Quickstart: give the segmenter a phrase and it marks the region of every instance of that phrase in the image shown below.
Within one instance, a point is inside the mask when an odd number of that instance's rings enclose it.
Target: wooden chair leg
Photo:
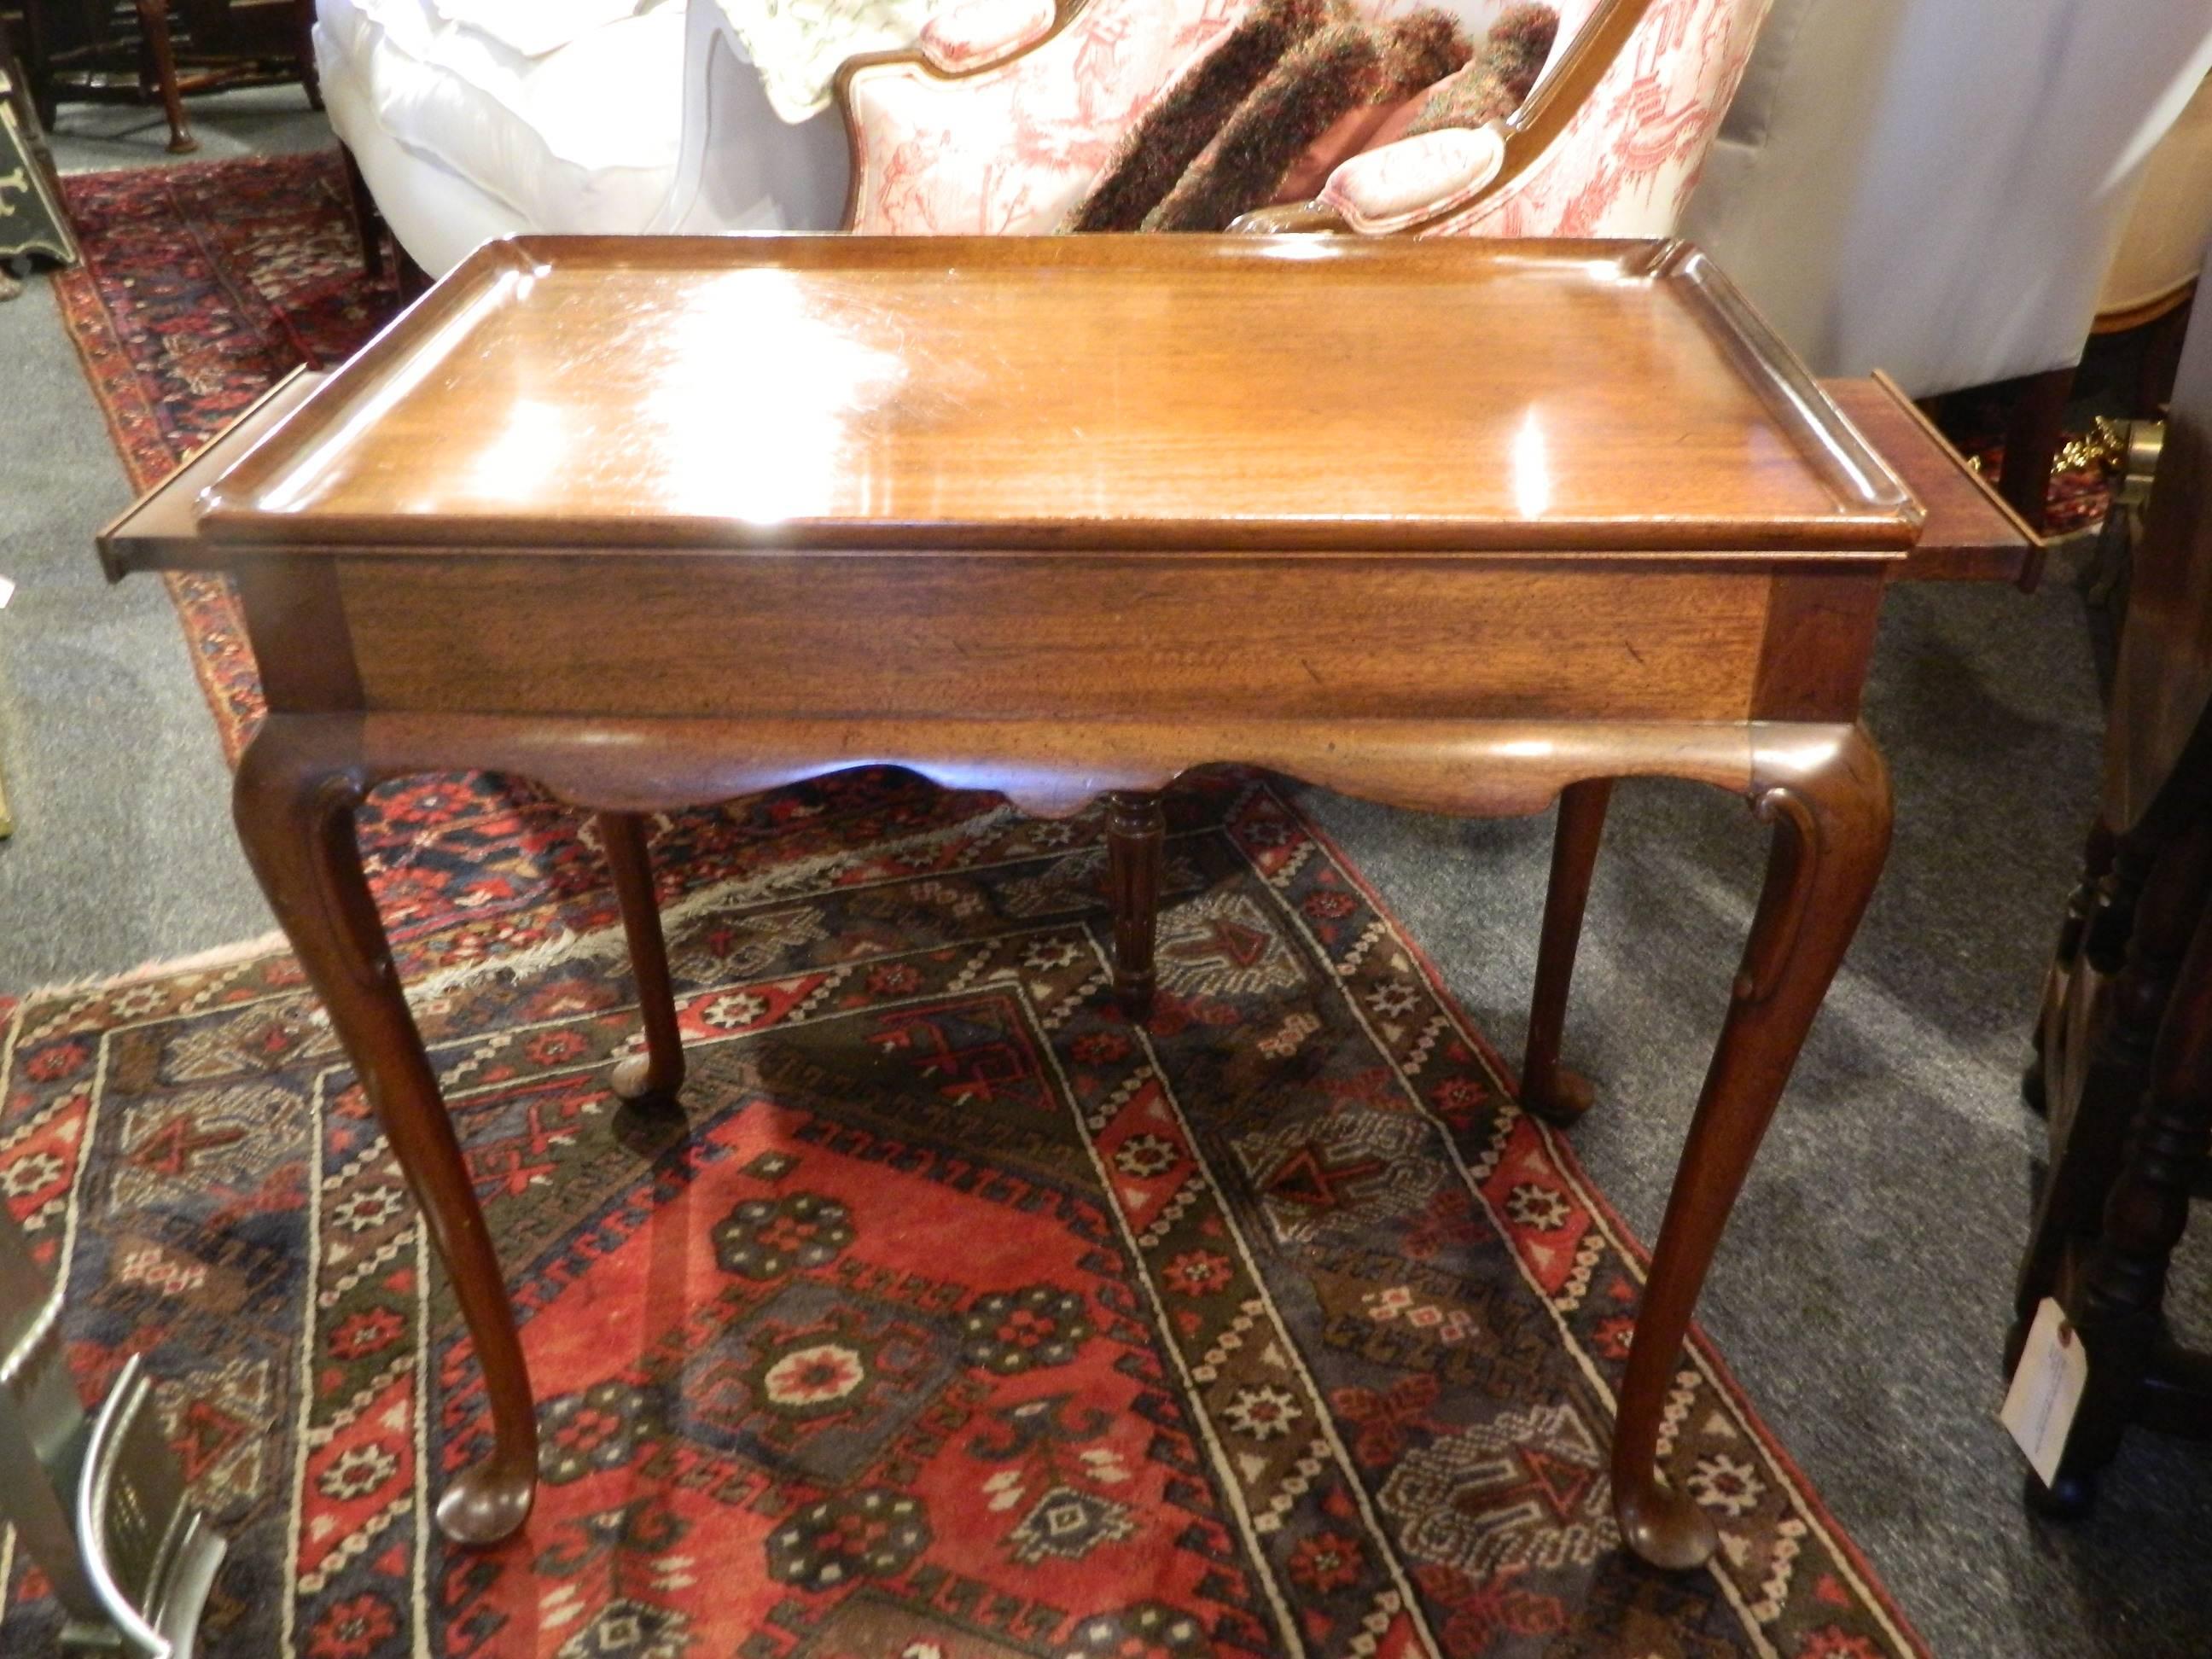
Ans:
[[[646,1046],[643,1053],[622,1059],[612,1070],[614,1092],[635,1107],[672,1104],[683,1084],[686,1070],[643,817],[636,814],[608,812],[598,815],[599,828],[613,878],[638,991]]]
[[[2017,1364],[2038,1304],[2057,1291],[2068,1254],[2095,1237],[2103,1221],[2106,1200],[2118,1177],[2136,1107],[2151,1086],[2154,1051],[2212,890],[2212,832],[2201,828],[2167,844],[2137,883],[2109,878],[2100,885],[2106,907],[2124,906],[2133,921],[2121,945],[2124,954],[2098,997],[2088,1051],[2069,1066],[2078,1076],[2073,1097],[2051,1101],[2051,1158],[2013,1289],[2013,1324],[2005,1341],[2006,1373]],[[2098,910],[2082,926],[2082,954],[2089,954],[2108,911]]]
[[[2187,1225],[2192,1194],[2212,1148],[2212,928],[2201,915],[2175,983],[2167,1016],[2160,1025],[2148,1089],[2131,1121],[2123,1161],[2104,1200],[2101,1231],[2084,1252],[2063,1301],[2088,1358],[2087,1380],[2056,1480],[2036,1506],[2069,1515],[2087,1508],[2098,1475],[2114,1456],[2128,1422],[2148,1414],[2166,1336],[2162,1303],[2169,1263]],[[2183,1427],[2202,1433],[2204,1407],[2201,1371],[2174,1389]]]
[[[384,228],[381,216],[356,160],[349,148],[339,146],[360,246],[364,272],[372,282],[380,282],[385,273]]]
[[[1759,813],[1776,824],[1768,871],[1732,997],[1672,1187],[1636,1323],[1621,1392],[1611,1464],[1616,1515],[1625,1542],[1646,1562],[1676,1570],[1703,1565],[1717,1544],[1713,1523],[1684,1488],[1662,1485],[1655,1466],[1662,1415],[1693,1307],[1725,1223],[1811,1024],[1861,917],[1888,851],[1892,802],[1885,765],[1863,730],[1854,728],[1824,757],[1797,754],[1781,765],[1759,764],[1760,775],[1778,778],[1758,799]]]
[[[1560,1066],[1564,1021],[1586,905],[1613,787],[1611,780],[1593,780],[1570,785],[1561,792],[1540,943],[1528,1036],[1521,1075],[1521,1105],[1530,1113],[1559,1126],[1570,1125],[1589,1109],[1593,1094],[1588,1080]]]
[[[2030,526],[2040,532],[2045,521],[2052,465],[2062,436],[2063,411],[2074,382],[2075,370],[2069,367],[2025,377],[2014,395],[1998,485],[2000,494]]]
[[[1141,1021],[1150,1015],[1156,987],[1154,951],[1164,861],[1164,815],[1158,794],[1128,792],[1110,794],[1106,804],[1109,893],[1115,933],[1115,990],[1125,1012],[1132,1020]]]
[[[315,21],[315,0],[295,0],[294,33],[296,70],[312,109],[319,112],[325,107],[319,82],[319,68],[313,47],[313,31]]]
[[[487,1458],[451,1480],[437,1506],[438,1524],[447,1537],[465,1545],[489,1545],[514,1534],[526,1521],[535,1495],[538,1428],[523,1351],[488,1226],[404,994],[362,869],[352,814],[372,780],[361,760],[358,720],[276,714],[268,719],[241,760],[234,784],[234,817],[249,861],[349,1055],[416,1200],[471,1335],[493,1419],[494,1446]]]
[[[192,153],[199,147],[185,120],[170,34],[167,0],[136,0],[144,50],[150,58],[155,83],[164,107],[170,132],[167,150],[173,154]]]

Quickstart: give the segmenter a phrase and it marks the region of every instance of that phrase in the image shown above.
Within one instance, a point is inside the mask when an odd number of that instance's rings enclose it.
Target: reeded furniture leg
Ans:
[[[161,99],[170,131],[167,150],[176,154],[193,152],[199,147],[185,120],[175,66],[167,14],[167,0],[136,0],[145,51],[151,59],[156,88]]]
[[[1106,805],[1110,901],[1115,932],[1115,990],[1126,1014],[1134,1021],[1149,1017],[1156,987],[1154,951],[1164,859],[1164,817],[1158,794],[1125,791],[1109,795]]]
[[[1795,748],[1787,734],[1757,756],[1758,815],[1776,825],[1769,868],[1729,1006],[1678,1167],[1638,1319],[1620,1398],[1611,1466],[1616,1516],[1625,1540],[1644,1559],[1666,1568],[1700,1566],[1717,1547],[1715,1527],[1685,1490],[1662,1485],[1655,1467],[1662,1414],[1696,1299],[1731,1208],[1812,1021],[1855,931],[1883,864],[1891,836],[1891,796],[1885,765],[1866,733],[1855,726],[1834,738]]]
[[[1528,1030],[1521,1076],[1521,1103],[1527,1111],[1556,1125],[1571,1125],[1589,1108],[1593,1091],[1587,1079],[1560,1066],[1563,1026],[1586,904],[1613,787],[1611,780],[1591,780],[1567,786],[1560,793],[1550,875],[1541,927]]]
[[[611,1079],[615,1092],[632,1106],[672,1105],[684,1082],[685,1067],[671,978],[643,818],[635,813],[604,812],[597,820],[613,878],[639,995],[641,1017],[646,1040],[645,1052],[623,1059],[614,1066]]]
[[[349,1054],[416,1199],[472,1338],[492,1414],[495,1444],[488,1458],[453,1479],[437,1505],[440,1528],[456,1543],[486,1546],[510,1536],[524,1524],[532,1504],[537,1464],[537,1424],[524,1357],[495,1249],[434,1073],[412,1018],[361,864],[352,813],[373,779],[361,757],[358,722],[351,718],[270,715],[241,760],[234,787],[234,818],[250,863]]]

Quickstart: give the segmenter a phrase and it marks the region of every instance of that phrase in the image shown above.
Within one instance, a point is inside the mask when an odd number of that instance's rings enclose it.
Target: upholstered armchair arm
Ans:
[[[1296,207],[1263,210],[1238,221],[1231,228],[1278,234],[1353,231],[1364,234],[1417,234],[1479,217],[1540,168],[1580,111],[1613,70],[1654,0],[1599,0],[1581,28],[1518,111],[1481,129],[1443,129],[1414,136],[1351,158],[1339,167],[1315,202]]]
[[[1054,0],[952,0],[933,14],[918,38],[919,52],[930,67],[945,75],[955,76],[982,70],[1031,49],[1052,33],[1061,16]]]

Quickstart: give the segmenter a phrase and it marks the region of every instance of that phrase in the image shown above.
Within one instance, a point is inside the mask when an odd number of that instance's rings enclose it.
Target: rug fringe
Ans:
[[[127,969],[111,975],[94,975],[42,985],[15,999],[18,1009],[42,1002],[76,999],[118,989],[146,981],[215,969],[286,951],[290,947],[280,930],[272,929],[248,939],[213,947],[182,957],[149,959]]]

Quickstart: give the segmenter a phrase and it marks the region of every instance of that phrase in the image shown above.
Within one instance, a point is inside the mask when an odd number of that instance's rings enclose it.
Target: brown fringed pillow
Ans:
[[[1419,11],[1383,27],[1350,21],[1340,5],[1314,0],[1266,0],[1217,48],[1174,85],[1133,129],[1103,178],[1067,222],[1068,230],[1220,230],[1243,212],[1267,204],[1312,145],[1358,111],[1407,98],[1468,63],[1473,50],[1455,21],[1438,11]]]
[[[1328,0],[1262,0],[1213,50],[1167,89],[1125,137],[1108,169],[1065,224],[1071,232],[1135,231],[1234,113],[1293,46],[1318,30],[1328,18]]]
[[[1545,3],[1520,3],[1507,9],[1494,21],[1481,51],[1456,72],[1437,81],[1397,137],[1449,127],[1479,127],[1510,115],[1528,100],[1551,52],[1559,22],[1558,9]]]
[[[1140,227],[1146,231],[1210,232],[1224,229],[1237,216],[1268,204],[1309,148],[1353,111],[1399,100],[1447,76],[1468,61],[1472,49],[1455,21],[1440,12],[1419,10],[1384,29],[1347,21],[1321,30],[1294,48],[1235,112],[1222,131]]]

